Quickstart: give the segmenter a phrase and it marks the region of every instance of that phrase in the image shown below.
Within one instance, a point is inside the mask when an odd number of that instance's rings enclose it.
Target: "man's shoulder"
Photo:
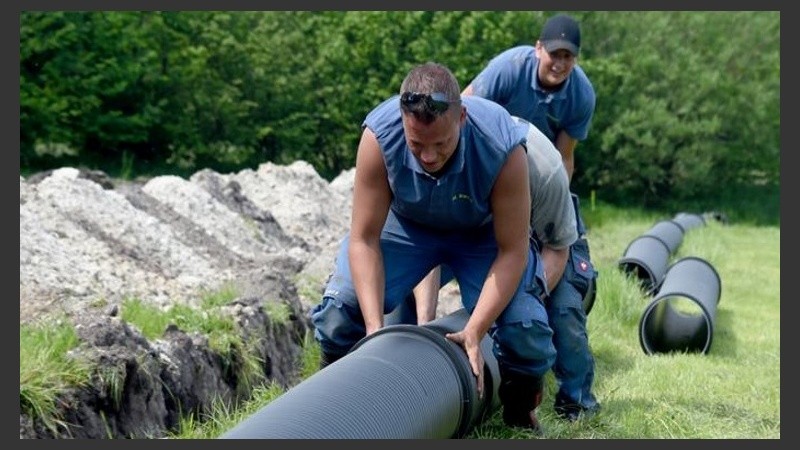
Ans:
[[[395,94],[377,104],[370,112],[370,113],[383,110],[390,109],[399,109],[399,94]]]
[[[371,122],[380,118],[385,118],[387,115],[392,116],[399,113],[399,106],[398,95],[395,95],[386,99],[377,105],[370,111],[368,113],[365,119],[365,122]]]
[[[595,91],[592,83],[590,79],[583,69],[583,68],[578,65],[576,65],[573,70],[571,75],[573,85],[583,93],[592,97],[596,96],[595,95]]]
[[[401,117],[398,94],[385,100],[372,109],[366,116],[361,125],[362,128],[369,128],[379,139],[402,132],[402,115]]]
[[[508,112],[501,106],[493,101],[483,97],[475,95],[468,95],[461,98],[462,102],[467,108],[467,114],[470,115],[474,112],[476,107],[481,111],[486,110],[495,113],[491,110],[497,110],[497,113]]]
[[[515,60],[535,57],[535,47],[530,45],[518,45],[506,49],[502,51],[497,55],[496,55],[495,59],[502,59]]]
[[[467,121],[465,125],[470,129],[470,135],[482,144],[501,149],[505,152],[524,142],[525,133],[517,125],[505,108],[491,100],[476,96],[467,96],[462,99],[467,109]]]
[[[512,117],[504,107],[493,101],[483,97],[474,95],[462,97],[462,101],[467,110],[467,116],[479,125],[483,126],[485,121],[489,121],[496,124],[501,123],[507,126],[515,126],[516,122],[512,118]]]
[[[514,52],[527,53],[532,52],[536,49],[533,45],[525,44],[520,44],[522,45],[518,45],[507,48],[504,52]]]

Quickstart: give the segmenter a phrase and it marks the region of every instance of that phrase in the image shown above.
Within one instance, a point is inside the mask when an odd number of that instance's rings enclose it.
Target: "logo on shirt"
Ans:
[[[462,201],[472,202],[472,198],[467,194],[461,193],[457,193],[452,196],[452,200],[453,202]]]

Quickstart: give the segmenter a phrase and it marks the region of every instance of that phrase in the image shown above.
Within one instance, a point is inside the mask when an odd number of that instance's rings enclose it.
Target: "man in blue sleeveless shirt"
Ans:
[[[356,342],[384,326],[384,315],[394,310],[429,271],[440,264],[448,265],[460,285],[463,307],[471,314],[463,330],[445,336],[464,348],[477,381],[479,395],[483,395],[484,363],[479,343],[488,332],[494,342],[493,350],[502,376],[498,391],[506,424],[539,430],[534,410],[541,401],[543,375],[551,368],[556,354],[541,295],[545,289],[542,265],[529,246],[530,198],[527,161],[524,148],[525,134],[500,105],[477,97],[461,98],[457,81],[449,69],[433,62],[412,68],[402,83],[399,96],[388,98],[367,115],[357,153],[351,227],[338,252],[334,270],[325,288],[321,303],[311,310],[311,320],[322,351],[321,368],[343,356]]]
[[[511,113],[532,123],[552,141],[561,154],[570,181],[574,172],[574,150],[578,141],[587,137],[594,111],[596,100],[595,91],[588,77],[577,63],[581,42],[579,22],[567,15],[559,14],[552,17],[546,22],[534,47],[529,45],[517,46],[506,50],[495,56],[464,90],[463,95],[475,95],[495,101]],[[594,376],[594,360],[588,342],[586,318],[594,300],[596,271],[579,270],[591,266],[588,242],[585,237],[585,228],[580,213],[577,195],[572,194],[577,217],[579,238],[571,249],[571,263],[576,265],[577,271],[567,271],[559,288],[549,294],[546,304],[551,326],[554,332],[557,355],[554,370],[559,386],[554,407],[559,416],[571,422],[582,415],[596,412],[600,406],[592,392]],[[566,295],[566,282],[576,287],[584,299],[578,309],[571,295]],[[587,283],[586,273],[593,275]]]

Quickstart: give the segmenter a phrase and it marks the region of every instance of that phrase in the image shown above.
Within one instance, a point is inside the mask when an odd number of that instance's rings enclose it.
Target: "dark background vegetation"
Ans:
[[[509,46],[534,43],[544,20],[554,12],[334,12],[248,12],[180,11],[54,12],[22,12],[20,16],[20,175],[67,165],[103,170],[116,177],[165,174],[187,175],[205,167],[222,172],[253,168],[262,162],[288,163],[302,158],[328,180],[353,166],[362,120],[369,109],[396,92],[410,67],[431,60],[448,65],[465,87],[491,57]],[[594,191],[598,200],[618,205],[668,210],[723,211],[731,220],[780,225],[780,12],[586,12],[571,12],[582,23],[583,45],[579,61],[596,88],[598,101],[590,137],[578,145],[574,190],[586,199]]]

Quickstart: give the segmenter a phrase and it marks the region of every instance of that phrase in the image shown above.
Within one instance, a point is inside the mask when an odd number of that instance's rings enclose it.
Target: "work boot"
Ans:
[[[543,378],[509,371],[501,370],[501,380],[498,392],[503,408],[503,419],[506,425],[531,429],[536,435],[542,435],[543,429],[536,416],[536,408],[541,404],[543,395]]]
[[[569,422],[573,422],[578,420],[582,417],[588,418],[592,416],[600,410],[600,404],[595,402],[590,408],[577,403],[564,399],[563,397],[557,396],[554,405],[554,410],[560,418]]]

